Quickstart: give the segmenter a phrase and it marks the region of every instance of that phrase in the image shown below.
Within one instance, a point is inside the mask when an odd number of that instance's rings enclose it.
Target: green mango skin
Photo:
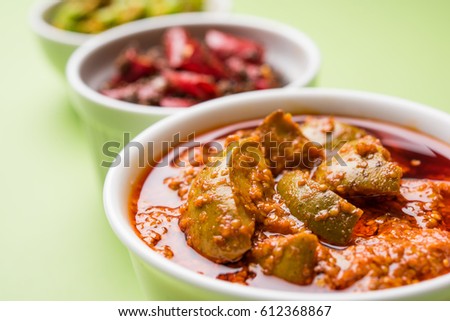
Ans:
[[[300,285],[306,285],[311,284],[314,278],[314,268],[316,264],[316,251],[318,244],[318,239],[315,235],[307,233],[298,233],[298,234],[283,236],[271,236],[265,239],[256,242],[251,253],[251,258],[262,267],[264,273],[275,276],[292,283]]]
[[[240,197],[235,194],[233,185],[230,176],[231,169],[227,161],[239,150],[231,147],[223,156],[218,158],[214,164],[210,164],[203,169],[194,180],[188,195],[188,200],[180,209],[180,215],[179,226],[186,236],[187,243],[199,253],[214,262],[219,263],[226,263],[238,261],[252,246],[252,238],[255,231],[255,223],[254,216],[246,210],[245,206]]]
[[[344,197],[349,196],[366,196],[395,195],[399,193],[402,175],[403,173],[401,168],[391,161],[390,153],[381,145],[380,141],[372,136],[368,135],[362,138],[348,142],[339,150],[338,155],[345,164],[340,164],[337,158],[334,157],[323,162],[317,169],[313,177],[317,182],[327,185],[333,191]]]
[[[291,234],[297,233],[305,229],[301,223],[286,210],[281,202],[274,200],[275,190],[275,182],[271,172],[267,165],[260,144],[255,137],[242,140],[239,143],[239,149],[234,151],[232,155],[230,171],[230,178],[233,184],[235,194],[245,206],[246,211],[254,216],[261,229],[265,231],[274,233]]]
[[[298,124],[293,121],[291,115],[283,112],[282,110],[277,110],[266,117],[260,126],[256,130],[257,135],[260,137],[264,150],[265,157],[268,161],[270,167],[275,177],[285,169],[306,168],[311,166],[314,160],[322,156],[319,148],[310,145],[310,141],[303,135]]]
[[[307,137],[310,141],[318,143],[329,149],[343,143],[361,138],[367,135],[366,131],[360,128],[337,121],[332,117],[316,117],[308,116],[300,126],[301,131],[305,137]],[[330,133],[331,142],[327,142],[327,133]]]
[[[277,186],[278,191],[293,215],[306,224],[307,227],[322,240],[330,244],[342,246],[348,244],[351,238],[353,230],[363,211],[356,207],[327,188],[327,187],[309,179],[309,173],[298,171],[293,171],[284,174]]]

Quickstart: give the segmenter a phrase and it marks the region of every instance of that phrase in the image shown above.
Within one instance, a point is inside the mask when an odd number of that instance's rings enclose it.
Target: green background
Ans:
[[[59,300],[139,300],[143,298],[133,272],[127,252],[112,233],[103,214],[101,199],[101,189],[87,142],[80,124],[71,109],[66,95],[65,82],[49,65],[29,29],[26,17],[32,1],[25,0],[11,1],[1,0],[0,5],[1,18],[0,23],[0,122],[2,134],[0,174],[0,299]],[[450,0],[235,0],[235,11],[263,16],[283,21],[299,28],[311,36],[321,49],[323,61],[318,86],[359,89],[394,95],[424,103],[450,112]]]

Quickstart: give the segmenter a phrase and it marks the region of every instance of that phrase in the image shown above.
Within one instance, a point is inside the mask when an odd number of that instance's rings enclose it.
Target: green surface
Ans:
[[[83,300],[138,300],[143,298],[134,275],[127,252],[112,233],[103,214],[100,187],[88,145],[78,120],[69,107],[63,79],[51,69],[33,38],[26,21],[31,0],[11,1],[0,1],[0,37],[2,44],[0,55],[0,123],[3,137],[0,170],[1,189],[0,214],[0,299]],[[235,10],[285,21],[303,30],[316,41],[323,54],[323,65],[319,80],[319,86],[358,89],[395,95],[424,103],[450,112],[450,1],[444,0],[259,0],[236,0]]]

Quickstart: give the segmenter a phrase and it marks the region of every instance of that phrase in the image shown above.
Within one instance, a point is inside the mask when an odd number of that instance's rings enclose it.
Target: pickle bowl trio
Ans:
[[[424,226],[423,230],[432,233],[443,230],[444,263],[430,266],[439,273],[428,277],[417,267],[410,279],[395,278],[387,272],[384,277],[400,282],[386,287],[363,288],[344,286],[338,282],[332,283],[335,288],[305,286],[273,281],[277,272],[259,264],[242,265],[242,257],[251,256],[251,249],[232,261],[211,263],[197,248],[191,253],[195,267],[189,268],[160,253],[159,248],[171,245],[151,243],[148,236],[136,233],[136,209],[129,205],[138,181],[142,183],[140,193],[146,189],[142,178],[149,177],[149,168],[140,166],[140,150],[129,150],[127,164],[121,163],[109,169],[101,166],[107,159],[103,147],[109,142],[118,142],[117,152],[124,147],[123,138],[125,134],[134,137],[130,143],[140,144],[145,149],[149,142],[153,142],[152,159],[161,159],[167,156],[159,143],[171,141],[175,135],[185,138],[193,133],[203,135],[214,130],[224,129],[223,136],[228,135],[227,128],[246,129],[232,126],[261,119],[280,109],[294,116],[309,115],[374,121],[375,133],[383,133],[387,125],[413,129],[427,138],[423,146],[440,157],[423,158],[423,170],[450,162],[449,114],[403,99],[370,93],[347,90],[305,87],[314,85],[319,73],[321,59],[319,50],[312,40],[302,32],[283,23],[257,17],[229,13],[229,4],[209,12],[182,13],[142,19],[119,26],[95,35],[85,35],[58,29],[49,23],[49,15],[57,2],[38,4],[31,12],[31,25],[50,61],[68,82],[70,100],[88,133],[100,178],[104,181],[103,198],[106,215],[114,232],[128,250],[141,286],[149,299],[192,299],[311,300],[365,300],[450,299],[450,267],[448,263],[450,250],[446,212],[438,213],[438,226]],[[184,242],[178,229],[178,215],[169,218],[159,211],[165,226],[154,225],[154,232],[171,225],[177,237],[167,237],[167,241]],[[403,169],[403,180],[420,178],[447,181],[450,177],[436,176],[432,170],[429,177],[420,177],[421,166]],[[166,192],[172,196],[178,190],[179,201],[187,201],[179,188],[180,184],[188,191],[201,168],[193,169],[192,179],[177,183],[177,189]],[[450,190],[436,188],[438,201],[448,205]],[[203,264],[213,271],[223,265],[230,269],[229,273],[199,273]],[[311,270],[308,278],[324,285],[323,277],[317,268]],[[268,275],[268,286],[258,283],[258,274]],[[164,191],[155,191],[155,199],[164,198]],[[400,258],[385,264],[407,264]],[[370,281],[369,273],[361,273],[361,280]],[[310,234],[308,222],[298,221]],[[204,230],[200,237],[214,237]],[[249,216],[253,224],[259,224],[257,218]],[[398,141],[406,141],[409,137],[400,137]],[[420,248],[414,250],[421,259]],[[274,261],[284,259],[275,255]],[[124,157],[123,149],[117,157]]]

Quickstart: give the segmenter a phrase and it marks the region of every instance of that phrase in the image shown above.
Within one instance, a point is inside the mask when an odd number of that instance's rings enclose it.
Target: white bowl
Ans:
[[[52,1],[39,1],[30,9],[29,19],[32,29],[37,36],[41,46],[48,58],[51,64],[59,71],[63,73],[65,70],[66,63],[73,51],[87,41],[96,35],[86,34],[68,31],[57,28],[49,23],[49,18],[54,10],[62,1],[50,0]],[[205,11],[212,12],[230,12],[232,5],[232,0],[207,0]]]
[[[127,24],[107,31],[88,41],[75,52],[70,59],[67,66],[67,78],[70,85],[73,105],[77,109],[93,136],[92,140],[95,144],[94,149],[99,162],[105,159],[101,153],[105,142],[110,141],[123,142],[123,133],[129,133],[133,137],[151,124],[165,117],[186,111],[186,108],[171,108],[139,105],[118,100],[108,97],[98,92],[99,87],[115,72],[114,62],[119,54],[131,43],[139,43],[143,46],[150,46],[154,44],[160,44],[162,35],[167,28],[175,26],[182,26],[195,36],[200,37],[210,28],[215,28],[253,39],[263,44],[266,50],[266,61],[278,71],[285,82],[285,87],[302,87],[312,82],[318,72],[320,64],[320,55],[316,46],[309,38],[299,31],[286,25],[270,20],[250,16],[230,14],[210,13],[186,13],[141,20]]]
[[[144,156],[148,154],[148,142],[153,142],[152,159],[157,159],[162,154],[159,142],[170,141],[175,133],[180,133],[183,138],[193,132],[202,132],[239,122],[263,117],[276,109],[281,108],[294,114],[308,114],[313,113],[360,117],[383,121],[413,128],[450,144],[450,115],[422,105],[397,98],[368,93],[317,88],[298,90],[274,90],[246,93],[206,102],[196,108],[161,121],[142,132],[132,141],[145,146]],[[344,292],[324,293],[305,293],[299,288],[298,292],[288,292],[237,285],[207,277],[174,263],[153,251],[137,236],[129,218],[128,206],[132,183],[142,176],[145,170],[139,167],[139,152],[134,148],[129,150],[129,167],[123,163],[109,170],[104,187],[104,205],[108,219],[115,233],[130,251],[136,271],[142,286],[150,299],[240,299],[263,300],[364,300],[437,299],[450,299],[450,274],[416,284],[390,289],[359,293]],[[123,150],[119,157],[124,158]]]

